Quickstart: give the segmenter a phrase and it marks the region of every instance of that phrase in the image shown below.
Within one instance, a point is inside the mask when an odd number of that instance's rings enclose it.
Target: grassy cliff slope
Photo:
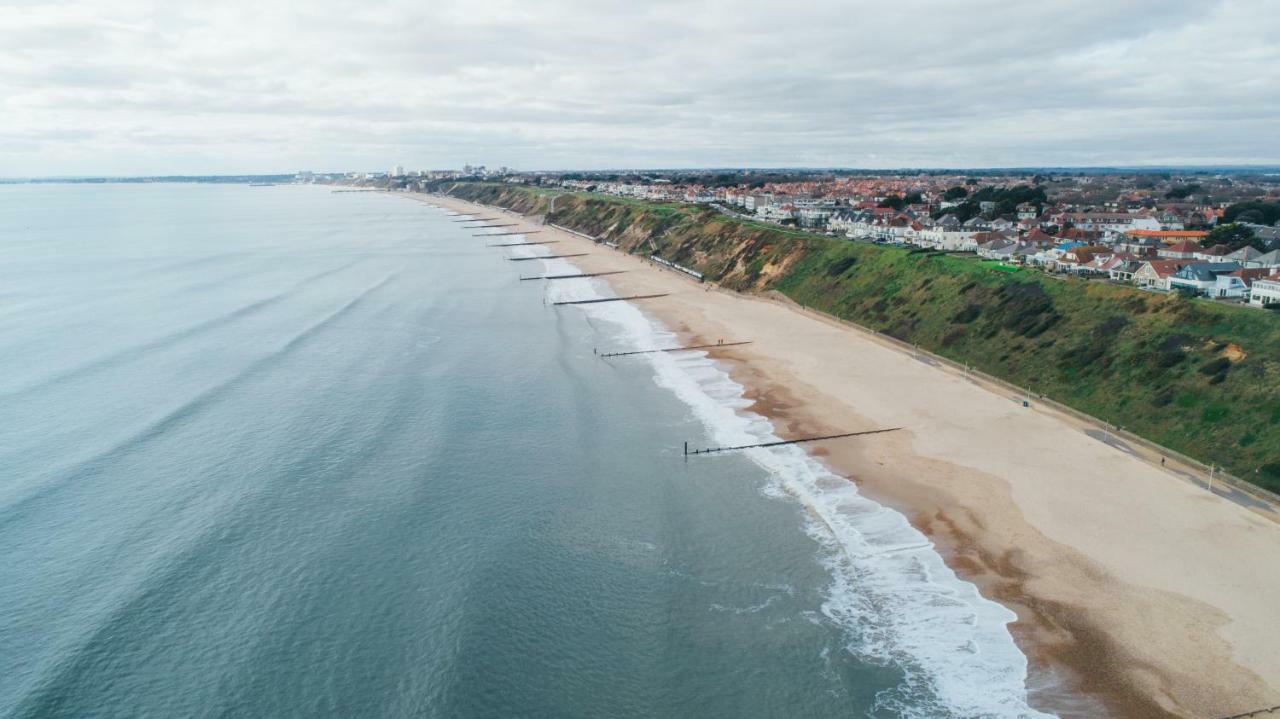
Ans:
[[[441,188],[458,197],[549,216],[549,221],[616,242],[626,251],[653,254],[693,267],[723,285],[745,291],[778,290],[798,302],[885,333],[1032,390],[1200,460],[1226,466],[1234,475],[1280,492],[1280,313],[1228,306],[1096,282],[1056,279],[1034,270],[1006,268],[972,258],[833,240],[724,216],[712,210],[690,205],[645,203],[583,194],[566,194],[498,184],[466,183]]]

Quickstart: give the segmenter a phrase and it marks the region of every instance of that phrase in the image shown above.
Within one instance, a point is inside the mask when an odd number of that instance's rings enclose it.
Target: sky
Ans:
[[[0,0],[0,177],[266,173],[272,172],[453,168],[468,163],[531,169],[739,167],[977,167],[1280,163],[1280,0],[916,0],[756,2],[752,0],[535,0],[290,1]]]

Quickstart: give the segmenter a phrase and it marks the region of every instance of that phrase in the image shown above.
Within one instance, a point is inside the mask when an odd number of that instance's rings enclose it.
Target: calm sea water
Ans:
[[[352,716],[528,717],[1024,716],[1025,663],[1004,628],[1011,615],[951,576],[922,536],[793,449],[684,460],[680,444],[737,442],[770,436],[768,423],[745,412],[740,390],[716,364],[695,353],[602,362],[592,350],[660,347],[673,339],[628,304],[552,309],[546,300],[608,291],[588,282],[519,282],[518,274],[570,268],[561,261],[511,263],[437,209],[402,198],[297,186],[0,186],[0,716]]]

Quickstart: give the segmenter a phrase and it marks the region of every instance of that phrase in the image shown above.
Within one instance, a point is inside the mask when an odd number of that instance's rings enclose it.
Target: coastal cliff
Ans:
[[[434,189],[460,198],[547,217],[550,222],[608,240],[627,252],[656,255],[695,269],[722,286],[745,292],[777,291],[799,303],[921,347],[1057,401],[1273,491],[1280,491],[1280,316],[1274,313],[1149,292],[1102,282],[1052,277],[1036,270],[1009,267],[964,256],[842,241],[736,218],[702,206],[637,201],[492,183],[444,183]]]

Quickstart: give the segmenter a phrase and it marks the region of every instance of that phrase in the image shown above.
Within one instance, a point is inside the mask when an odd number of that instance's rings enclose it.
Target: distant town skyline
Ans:
[[[185,7],[139,0],[0,7],[0,172],[3,177],[274,173],[306,169],[449,168],[472,164],[546,170],[631,168],[798,167],[863,169],[1280,165],[1280,101],[1273,91],[1280,74],[1280,13],[1266,0],[1015,3],[1001,0],[967,3],[807,3],[781,8],[729,2],[616,4],[564,1],[529,4],[502,1],[386,3],[373,7],[323,0],[289,8],[243,2]]]

